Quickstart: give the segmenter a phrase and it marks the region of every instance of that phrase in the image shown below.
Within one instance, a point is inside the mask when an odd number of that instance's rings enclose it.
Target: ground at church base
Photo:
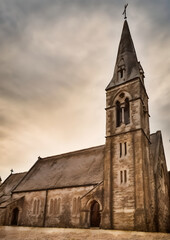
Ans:
[[[0,226],[0,240],[83,240],[81,239],[90,240],[125,240],[170,240],[170,234],[162,233],[147,233],[142,232],[122,231],[112,230],[90,229],[74,229],[52,228],[46,228],[20,227],[16,227]]]

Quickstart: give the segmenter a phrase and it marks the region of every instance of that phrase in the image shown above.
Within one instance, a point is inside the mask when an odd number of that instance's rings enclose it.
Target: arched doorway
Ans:
[[[11,226],[12,225],[18,225],[18,220],[19,210],[20,209],[17,208],[13,209],[12,216]]]
[[[94,200],[91,204],[90,215],[90,223],[91,227],[99,227],[100,225],[101,216],[100,215],[100,206],[98,202]]]

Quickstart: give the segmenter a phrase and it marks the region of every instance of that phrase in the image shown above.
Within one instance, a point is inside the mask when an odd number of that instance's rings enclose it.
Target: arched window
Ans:
[[[39,199],[34,199],[33,204],[33,214],[38,215],[40,211],[40,203],[41,203]]]
[[[127,183],[127,170],[124,170],[120,171],[120,183],[123,184]]]
[[[119,77],[122,79],[124,75],[124,70],[121,68],[119,71]]]
[[[60,207],[61,199],[59,198],[57,202],[57,214],[60,214]]]
[[[37,203],[37,209],[36,213],[39,214],[39,212],[40,200],[38,198]]]
[[[50,214],[52,214],[53,213],[54,203],[53,199],[51,199],[50,202]]]
[[[74,198],[73,201],[73,206],[72,210],[74,215],[78,215],[80,212],[80,207],[81,201],[79,196],[78,198]]]
[[[74,198],[73,201],[73,214],[76,214],[76,198]]]
[[[78,197],[77,201],[76,214],[79,214],[80,210],[80,203],[81,205],[80,201],[80,197]]]
[[[60,204],[61,200],[59,197],[57,200],[57,197],[54,201],[53,199],[53,213],[56,215],[60,214]]]
[[[121,124],[122,120],[122,109],[121,108],[120,103],[118,100],[116,103],[116,125],[118,128]]]
[[[130,123],[130,118],[129,105],[129,100],[127,97],[125,100],[124,116],[124,122],[126,125]]]
[[[126,125],[130,123],[130,108],[129,99],[127,98],[126,97],[124,101],[124,95],[126,94],[122,93],[118,96],[121,98],[122,98],[120,102],[118,100],[116,103],[116,127],[119,127],[121,124],[122,123]]]
[[[54,202],[54,214],[57,214],[57,199],[55,199]]]
[[[123,79],[125,74],[124,75],[125,71],[125,65],[123,57],[119,62],[118,67],[118,73],[117,71],[118,75],[118,80],[122,80]]]
[[[37,202],[37,200],[34,200],[33,207],[33,214],[36,214]]]

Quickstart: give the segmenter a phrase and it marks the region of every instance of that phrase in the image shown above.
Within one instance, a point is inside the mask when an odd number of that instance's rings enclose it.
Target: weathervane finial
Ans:
[[[125,4],[124,8],[124,12],[121,14],[124,15],[124,19],[127,19],[126,10],[126,9],[128,5],[128,4],[129,3]]]

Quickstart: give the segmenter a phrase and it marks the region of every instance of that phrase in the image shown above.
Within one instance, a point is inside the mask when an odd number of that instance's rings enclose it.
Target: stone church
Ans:
[[[140,63],[137,58],[136,53],[129,29],[127,20],[125,19],[121,36],[113,77],[106,88],[106,141],[104,145],[58,155],[38,159],[28,172],[24,173],[12,174],[0,185],[0,225],[15,225],[24,226],[85,228],[96,227],[107,229],[131,230],[144,231],[157,231],[166,232],[170,230],[170,172],[168,172],[164,152],[161,131],[150,134],[149,121],[148,97],[144,81],[144,72]]]

